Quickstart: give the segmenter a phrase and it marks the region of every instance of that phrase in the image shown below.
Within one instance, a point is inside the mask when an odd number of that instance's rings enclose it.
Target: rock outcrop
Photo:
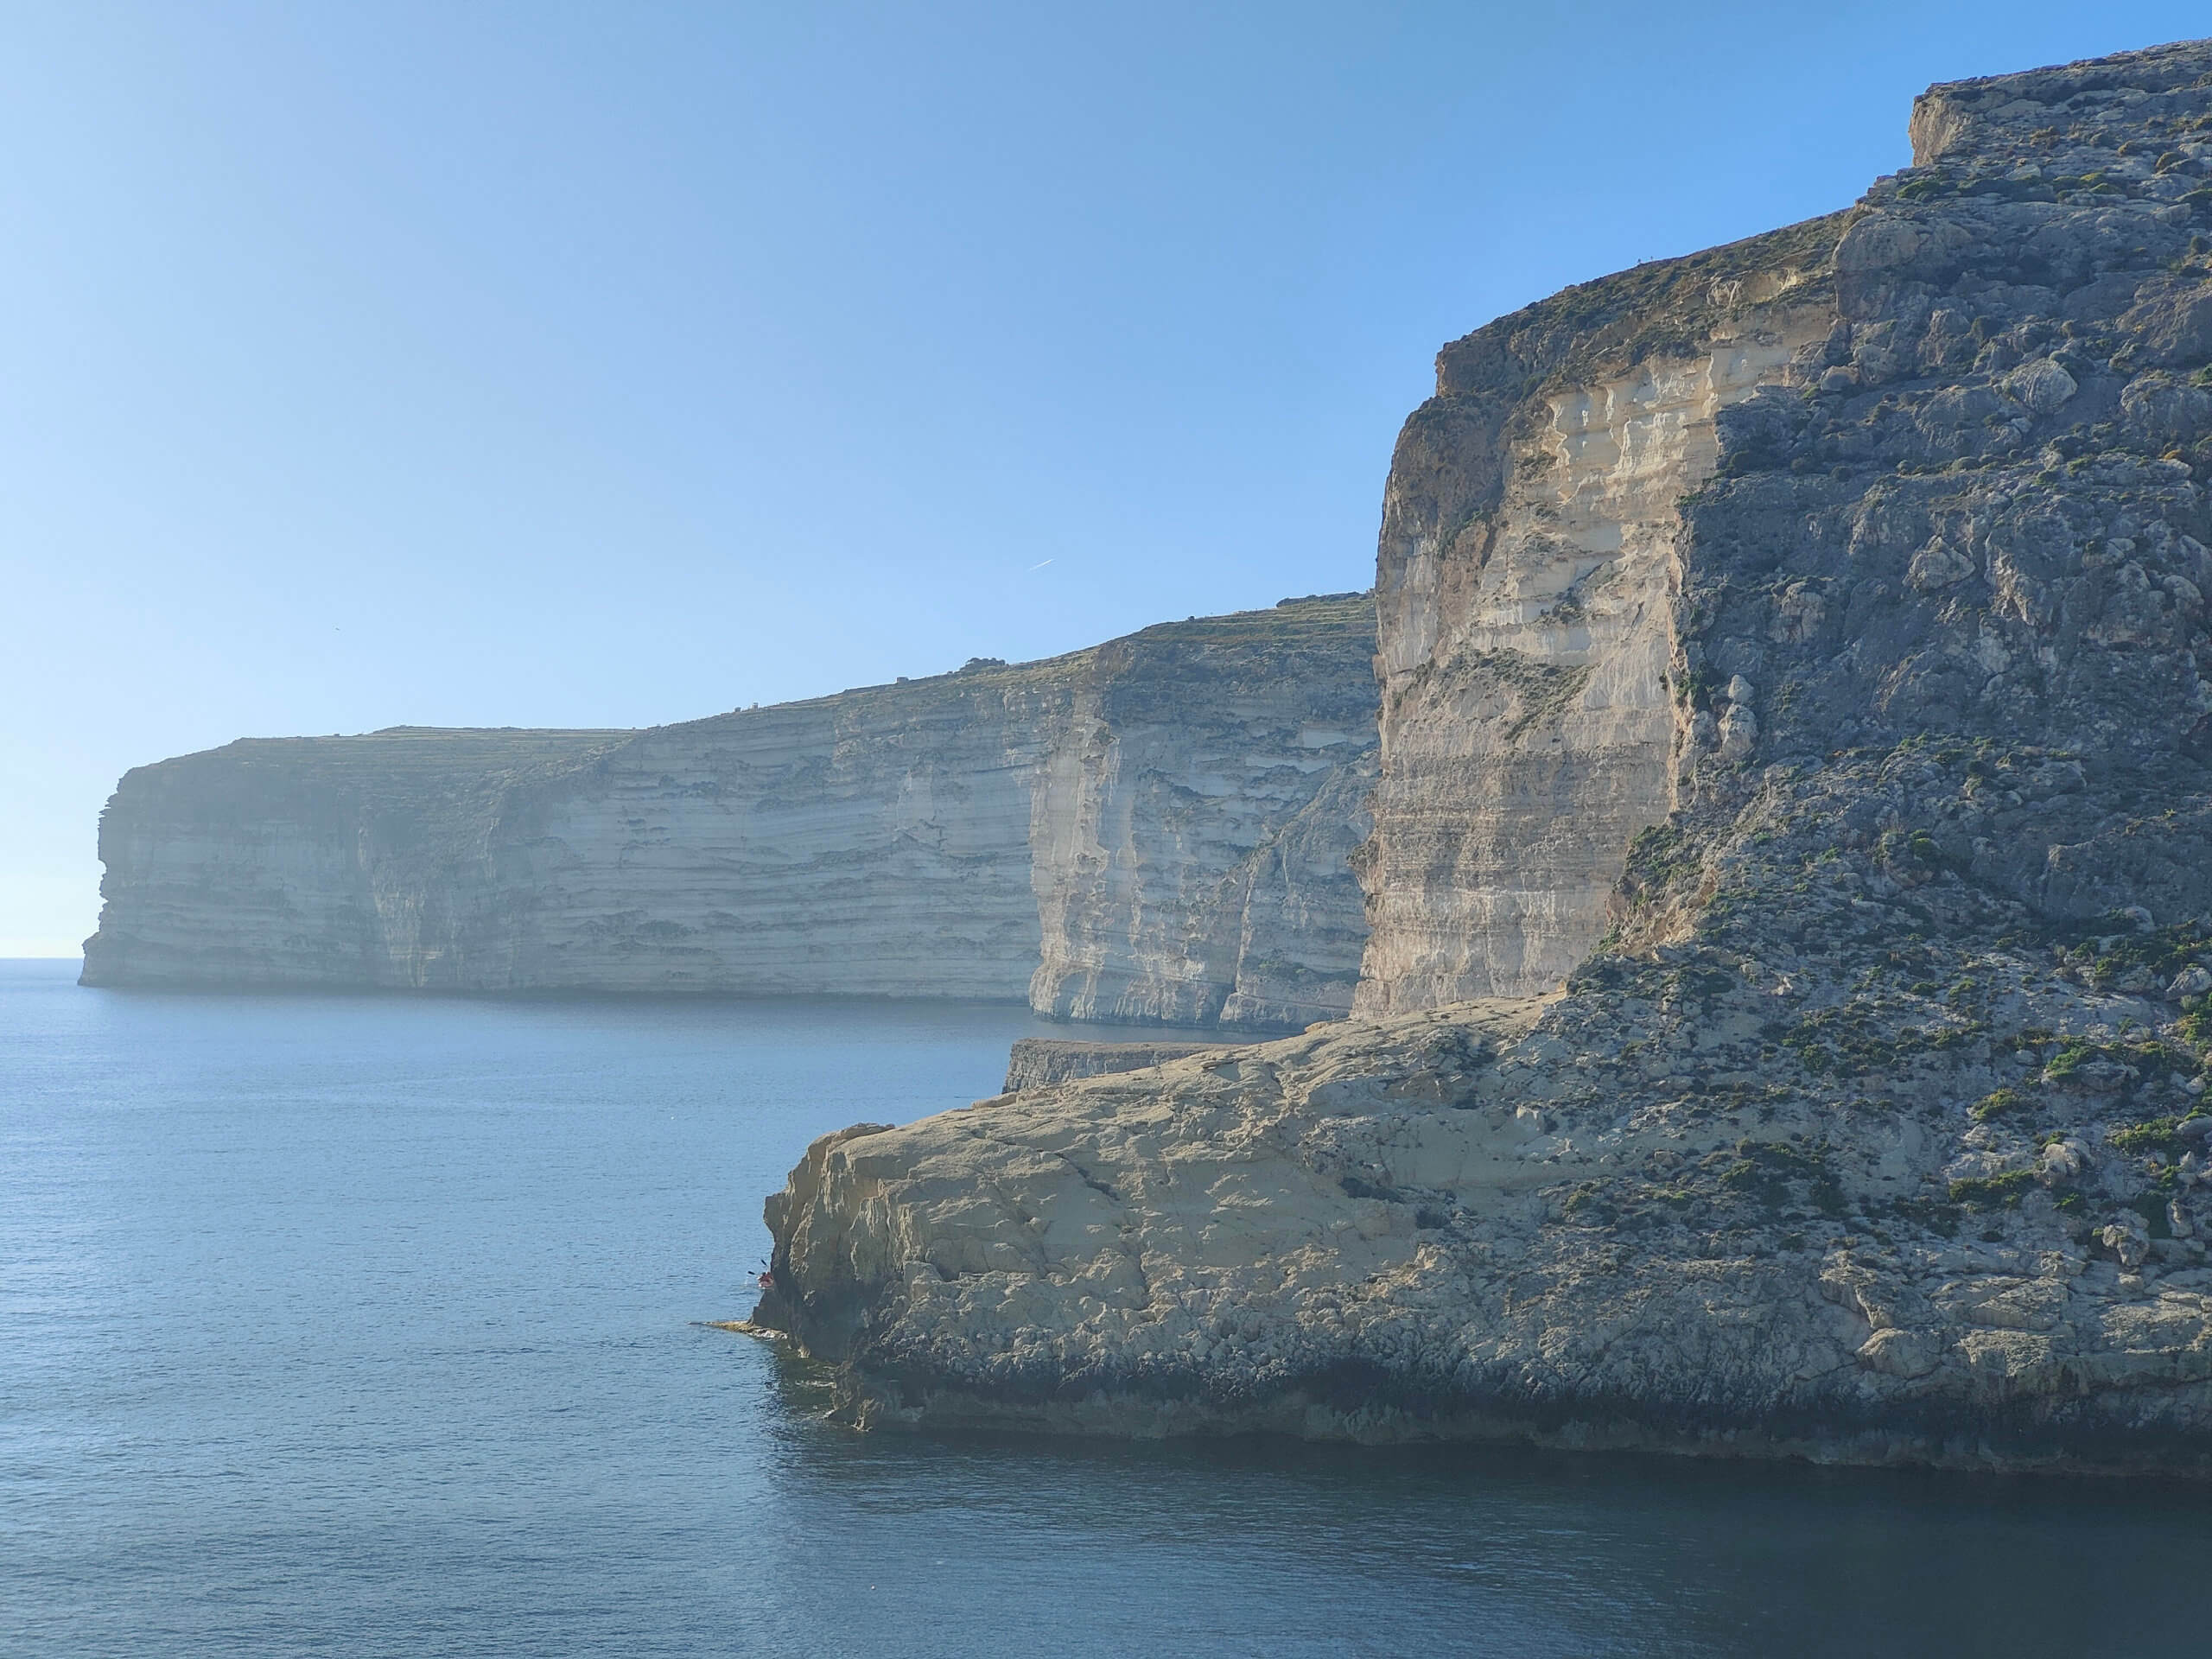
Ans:
[[[1262,1428],[1357,1440],[1470,1436],[1854,1460],[2212,1474],[2212,41],[1934,89],[1914,111],[1915,163],[1835,218],[1573,289],[1453,345],[1396,453],[1381,546],[1383,772],[1363,868],[1372,929],[1358,1018],[1296,1038],[1023,1091],[900,1129],[867,1124],[816,1143],[769,1206],[776,1283],[756,1315],[836,1367],[844,1414],[879,1426],[994,1423],[1138,1435]]]
[[[1012,1044],[1003,1090],[1007,1093],[1085,1077],[1147,1069],[1173,1060],[1217,1051],[1216,1045],[1196,1043],[1099,1042],[1024,1038]]]
[[[1282,1027],[1347,1011],[1363,940],[1363,900],[1345,861],[1363,836],[1376,745],[1371,601],[1339,594],[1166,626],[1045,663],[976,663],[960,672],[636,733],[389,731],[357,738],[251,741],[131,772],[102,819],[105,910],[86,950],[86,982],[109,985],[367,987],[435,991],[712,992],[1020,998],[1063,1018]]]

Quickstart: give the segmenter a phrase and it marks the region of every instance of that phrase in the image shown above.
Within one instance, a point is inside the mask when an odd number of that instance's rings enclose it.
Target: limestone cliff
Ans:
[[[1295,1039],[1024,1090],[899,1130],[866,1125],[815,1144],[769,1205],[776,1285],[757,1314],[836,1366],[846,1414],[880,1426],[989,1422],[1126,1434],[1270,1428],[1353,1440],[1482,1435],[1860,1460],[2212,1474],[2212,41],[1932,90],[1914,112],[1915,163],[1837,218],[1574,289],[1450,347],[1394,463],[1380,551],[1384,766],[1363,875],[1373,928],[1359,1018]],[[1543,1001],[1453,999],[1535,988],[1571,969]]]
[[[1372,925],[1358,1001],[1363,1012],[1386,1013],[1478,996],[1528,995],[1554,987],[1596,944],[1630,840],[1673,809],[1679,711],[1669,692],[1683,528],[1679,505],[1712,478],[1719,457],[1719,415],[1780,378],[1797,350],[1826,338],[1836,321],[1828,256],[1840,224],[1829,219],[1572,290],[1492,324],[1440,354],[1437,396],[1407,423],[1386,491],[1378,570],[1384,766],[1363,866]]]
[[[438,731],[399,728],[366,736],[246,741],[130,772],[101,817],[99,850],[106,868],[100,931],[86,942],[85,983],[97,984],[341,987],[421,985],[449,964],[482,908],[481,850],[510,791],[544,786],[630,735],[618,731]]]
[[[1292,1026],[1347,1011],[1363,935],[1359,894],[1345,861],[1362,835],[1375,751],[1372,610],[1364,595],[1339,595],[1160,627],[1064,658],[1018,665],[978,662],[960,672],[632,734],[395,730],[358,738],[252,741],[133,771],[102,820],[105,911],[86,951],[87,983],[365,987],[454,991],[576,990],[1032,997],[1042,1011],[1077,1018]]]

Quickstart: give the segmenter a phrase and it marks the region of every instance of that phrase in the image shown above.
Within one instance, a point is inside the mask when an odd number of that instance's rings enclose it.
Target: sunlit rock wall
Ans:
[[[395,730],[355,738],[251,741],[131,772],[101,824],[106,909],[86,953],[88,983],[536,991],[912,995],[1021,999],[1065,1018],[1294,1025],[1347,1011],[1364,932],[1359,893],[1345,861],[1366,828],[1359,812],[1376,750],[1372,609],[1364,594],[1168,625],[1046,663],[999,664],[632,734]]]
[[[1387,486],[1378,567],[1382,754],[1373,838],[1361,855],[1370,925],[1359,1007],[1377,1014],[1471,997],[1529,995],[1554,986],[1596,945],[1632,838],[1673,809],[1675,757],[1689,711],[1677,694],[1691,669],[1675,651],[1680,501],[1712,477],[1719,454],[1716,416],[1782,377],[1795,353],[1833,327],[1832,283],[1816,276],[1835,226],[1825,221],[1586,285],[1488,326],[1440,354],[1437,396],[1408,421]]]

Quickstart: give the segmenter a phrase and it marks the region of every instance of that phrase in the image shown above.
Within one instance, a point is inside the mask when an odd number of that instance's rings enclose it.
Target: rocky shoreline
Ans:
[[[1029,1087],[905,1128],[864,1124],[816,1142],[767,1207],[775,1283],[753,1318],[836,1368],[841,1414],[862,1427],[1000,1426],[1116,1436],[1267,1432],[1349,1440],[1472,1438],[1980,1468],[2212,1476],[2212,42],[1935,88],[1914,109],[1915,164],[1835,217],[1572,289],[1450,346],[1393,461],[1378,566],[1382,767],[1360,868],[1370,926],[1354,1018],[1289,1038]]]

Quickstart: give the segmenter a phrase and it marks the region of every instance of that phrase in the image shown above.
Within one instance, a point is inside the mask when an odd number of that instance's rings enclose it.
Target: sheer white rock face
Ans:
[[[425,990],[771,993],[1022,998],[1062,1017],[1284,1025],[1346,1012],[1364,932],[1358,889],[1345,861],[1362,836],[1375,748],[1372,610],[1362,594],[1168,626],[1047,663],[998,665],[637,733],[392,730],[357,738],[250,741],[132,772],[102,822],[107,906],[86,954],[90,983],[367,986]]]
[[[1365,831],[1364,798],[1373,783],[1374,733],[1353,706],[1316,707],[1316,683],[1295,677],[1249,676],[1223,685],[1203,716],[1173,695],[1183,674],[1120,675],[1084,690],[1034,792],[1033,881],[1042,927],[1042,958],[1028,987],[1033,1007],[1059,1018],[1294,1025],[1348,1011],[1364,932],[1348,862]]]
[[[1598,943],[1630,841],[1673,810],[1675,748],[1683,741],[1673,602],[1679,588],[1677,501],[1713,475],[1718,412],[1780,378],[1796,349],[1826,334],[1834,319],[1823,308],[1746,306],[1697,352],[1649,360],[1615,378],[1560,385],[1509,422],[1501,408],[1478,408],[1471,422],[1453,405],[1493,404],[1519,390],[1492,356],[1447,350],[1440,359],[1439,420],[1416,414],[1402,441],[1386,498],[1377,583],[1383,696],[1382,778],[1363,868],[1370,931],[1357,1007],[1369,1014],[1429,1007],[1471,997],[1529,995],[1555,986]],[[1765,289],[1786,293],[1789,274],[1765,274]]]
[[[997,671],[754,710],[639,734],[500,818],[486,848],[491,889],[505,900],[504,953],[476,971],[501,988],[1020,998],[1039,942],[1027,847],[1030,784],[1065,714],[1065,696]]]

